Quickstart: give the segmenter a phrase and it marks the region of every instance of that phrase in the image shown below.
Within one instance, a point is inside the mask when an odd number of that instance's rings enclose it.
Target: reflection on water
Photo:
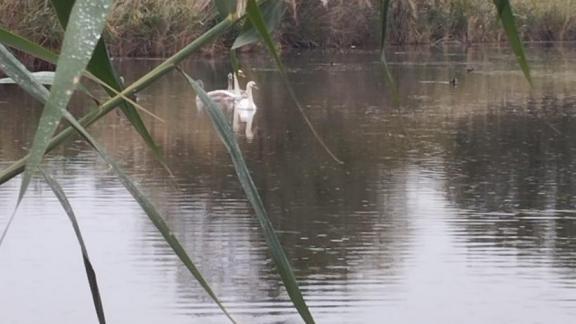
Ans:
[[[570,323],[576,319],[576,123],[576,97],[571,94],[576,81],[576,51],[567,48],[530,49],[536,87],[530,90],[507,50],[493,49],[399,51],[391,55],[393,71],[401,89],[401,108],[393,107],[372,54],[334,55],[305,54],[287,59],[296,92],[317,128],[345,165],[333,163],[315,141],[291,103],[279,77],[266,60],[250,59],[249,78],[257,81],[260,89],[255,95],[258,108],[250,133],[238,131],[239,140],[256,182],[314,313],[320,323],[441,323]],[[91,130],[156,203],[220,297],[242,323],[299,323],[277,276],[257,223],[238,183],[226,152],[204,113],[194,108],[195,96],[180,75],[172,74],[138,96],[139,103],[164,119],[165,123],[150,120],[151,131],[166,153],[175,178],[171,181],[122,117],[113,113]],[[77,212],[99,279],[109,322],[125,323],[222,323],[227,322],[185,270],[111,172],[83,142],[77,139],[48,158],[47,167],[60,180]],[[0,253],[0,301],[3,323],[39,322],[83,323],[95,320],[78,250],[70,225],[54,197],[43,183],[35,182]],[[0,86],[0,166],[6,166],[26,153],[40,108],[17,89]],[[223,63],[202,61],[183,66],[193,77],[204,79],[207,89],[225,88],[228,67]],[[19,184],[14,180],[0,187],[0,223],[4,223],[13,208]],[[154,64],[143,62],[119,62],[126,79],[134,80]],[[445,84],[452,75],[461,80],[456,88]]]

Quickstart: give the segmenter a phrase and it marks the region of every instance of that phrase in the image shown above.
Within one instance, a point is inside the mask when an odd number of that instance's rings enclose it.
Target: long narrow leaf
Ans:
[[[399,104],[399,95],[398,88],[393,76],[392,75],[388,64],[384,54],[381,55],[380,64],[381,72],[384,78],[384,80],[389,90],[390,88],[390,93],[392,97],[393,103],[397,105]]]
[[[275,30],[280,23],[285,9],[285,3],[282,1],[268,1],[260,6],[264,21],[268,31],[271,32]],[[232,46],[232,49],[236,49],[256,42],[260,40],[260,34],[250,21],[247,21],[242,28],[240,35],[235,40]]]
[[[380,7],[380,49],[381,55],[384,51],[384,49],[386,41],[387,32],[388,18],[388,14],[390,2],[390,0],[381,0]]]
[[[119,96],[134,107],[153,118],[163,123],[166,122],[162,118],[143,107],[132,99],[120,92],[110,86],[95,76],[90,73],[85,73],[86,77],[100,85],[109,91],[109,92]],[[171,175],[171,172],[168,168],[167,170]]]
[[[381,0],[380,9],[380,61],[382,73],[384,77],[384,80],[391,91],[392,97],[395,104],[399,104],[399,96],[397,86],[395,81],[389,69],[386,57],[385,50],[387,31],[388,19],[388,15],[390,3],[390,0]]]
[[[58,57],[58,55],[27,39],[4,30],[0,26],[0,43],[4,43],[9,46],[50,63],[56,64]],[[114,96],[118,95],[133,106],[154,118],[163,122],[161,118],[140,106],[127,96],[121,93],[115,88],[105,82],[89,72],[83,74],[100,85],[110,94]],[[52,85],[54,81],[54,77],[45,77],[45,83],[42,79],[35,75],[36,78],[44,84],[48,84]],[[81,91],[85,93],[96,102],[98,101],[86,88],[79,84],[78,87]],[[163,163],[163,158],[158,160],[165,165],[164,166],[169,173],[172,173],[164,162]],[[1,78],[0,83],[3,83]],[[8,38],[4,38],[5,35]]]
[[[106,323],[100,294],[94,269],[89,258],[77,221],[72,208],[59,184],[46,173],[42,172],[44,177],[57,197],[67,214],[71,222],[78,242],[80,246],[87,277],[91,291],[96,313],[100,324]],[[24,89],[40,102],[45,103],[49,97],[49,92],[41,83],[36,80],[34,75],[27,70],[4,46],[0,44],[0,61],[2,64],[4,72],[20,85]],[[1,245],[16,214],[15,209],[0,238],[0,245]]]
[[[110,87],[104,89],[112,96],[123,89],[121,82],[111,63],[107,48],[103,39],[99,39],[91,59],[88,64],[87,70]],[[155,157],[164,167],[170,173],[171,173],[161,150],[152,137],[136,109],[137,108],[128,101],[124,101],[120,107],[122,111],[129,121],[140,135],[153,153]],[[64,1],[52,0],[52,5],[56,10],[57,16],[63,28],[66,28],[73,5],[75,1]]]
[[[140,206],[174,252],[197,281],[232,323],[237,323],[232,317],[213,291],[210,286],[189,256],[185,249],[164,220],[153,204],[131,179],[127,176],[114,160],[107,154],[101,145],[97,143],[78,121],[67,111],[65,115],[67,120],[87,141],[99,154],[102,159],[112,168],[120,181]]]
[[[321,137],[317,132],[309,118],[307,116],[304,109],[300,103],[288,79],[286,71],[274,44],[271,36],[266,26],[266,23],[263,17],[258,4],[256,0],[248,0],[247,4],[246,13],[247,16],[254,27],[260,35],[261,39],[268,50],[273,57],[276,64],[280,72],[286,87],[291,97],[296,105],[309,129],[320,144],[333,160],[338,163],[343,164],[329,148]],[[273,0],[277,2],[281,0]]]
[[[63,116],[87,141],[99,154],[103,160],[107,162],[116,173],[123,184],[139,204],[176,254],[195,278],[209,295],[217,304],[229,319],[234,323],[234,321],[223,305],[218,299],[208,284],[190,258],[183,247],[172,233],[168,226],[156,209],[146,196],[142,193],[134,183],[121,169],[117,164],[105,151],[76,119],[67,110],[63,110]],[[16,58],[6,51],[8,55],[3,52],[4,47],[0,44],[0,62],[12,62],[9,69],[6,69],[6,73],[14,79],[18,81],[22,88],[31,94],[42,103],[47,102],[50,94]],[[1,244],[14,217],[14,212],[0,239]]]
[[[21,62],[14,57],[1,43],[0,46],[0,66],[5,73],[17,83],[33,97],[43,103],[47,100],[49,93],[47,89],[34,79],[32,75],[28,72]],[[16,215],[17,208],[21,200],[19,200],[16,207],[7,222],[0,236],[0,246],[1,246],[13,222]]]
[[[37,81],[43,85],[53,85],[54,81],[55,72],[51,71],[40,71],[38,72],[32,72],[32,74]],[[84,86],[81,84],[77,85],[77,90],[85,94],[91,98],[96,99],[94,95]],[[8,76],[7,78],[0,79],[0,84],[17,84],[17,82]]]
[[[228,151],[230,155],[240,182],[243,189],[255,212],[260,225],[263,230],[264,236],[271,251],[273,259],[291,300],[306,323],[314,323],[314,320],[308,308],[297,283],[293,270],[270,221],[262,201],[244,159],[233,131],[224,114],[209,97],[199,84],[191,78],[184,72],[180,70],[204,104],[207,108],[208,113],[212,122]]]
[[[214,0],[215,5],[219,13],[221,18],[224,18],[235,11],[236,7],[236,0]]]
[[[55,64],[58,58],[58,55],[47,49],[39,45],[9,31],[0,26],[0,42],[7,46],[15,48],[21,51],[40,59],[50,63]]]
[[[87,250],[74,212],[62,188],[57,181],[41,169],[41,173],[59,201],[68,216],[73,228],[77,241],[80,246],[84,265],[92,296],[99,323],[104,324],[106,323],[104,311],[95,271],[89,258]]]
[[[230,60],[232,67],[233,72],[236,73],[241,69],[241,66],[237,55],[236,50],[232,49],[230,51]]]
[[[511,5],[508,0],[492,0],[496,7],[499,19],[502,23],[504,29],[507,35],[508,40],[516,57],[517,61],[523,72],[525,77],[532,87],[532,80],[528,63],[526,57],[524,47],[519,35]]]
[[[12,81],[19,85],[33,97],[43,103],[48,99],[49,92],[40,82],[36,81],[34,77],[14,55],[12,55],[4,45],[0,44],[0,67]]]
[[[58,60],[54,84],[49,97],[45,105],[30,151],[30,157],[27,163],[27,167],[24,173],[18,198],[18,205],[24,196],[32,177],[39,167],[50,141],[56,130],[73,92],[79,81],[81,75],[86,66],[99,39],[105,24],[107,13],[111,5],[111,0],[77,0],[71,13],[71,19],[65,34],[62,49],[62,53]]]

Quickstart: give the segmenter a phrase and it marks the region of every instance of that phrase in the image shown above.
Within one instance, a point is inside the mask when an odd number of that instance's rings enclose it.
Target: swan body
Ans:
[[[233,110],[237,101],[240,100],[232,91],[226,90],[214,90],[206,93],[219,107],[224,108],[228,111]],[[203,110],[204,104],[200,97],[196,96],[196,105],[199,110]]]
[[[254,102],[253,95],[253,89],[257,88],[256,84],[254,81],[250,81],[246,86],[246,90],[244,94],[240,94],[240,96],[238,100],[235,104],[235,109],[239,110],[240,111],[256,111],[257,107]]]
[[[228,81],[227,90],[220,89],[207,92],[207,94],[219,107],[224,108],[228,111],[233,110],[236,102],[240,99],[238,95],[234,92],[234,77],[231,72],[228,75]],[[203,101],[196,95],[196,106],[200,112],[203,109],[204,105]]]
[[[253,139],[254,135],[252,128],[253,121],[257,110],[257,106],[254,102],[253,95],[253,89],[257,89],[256,83],[253,81],[249,81],[246,86],[246,91],[240,95],[239,99],[235,102],[233,122],[233,129],[238,132],[240,122],[245,123],[245,135],[249,140]],[[238,87],[237,92],[241,91]]]

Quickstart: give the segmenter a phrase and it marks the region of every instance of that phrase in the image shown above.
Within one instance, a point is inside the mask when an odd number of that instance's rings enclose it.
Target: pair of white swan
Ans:
[[[242,90],[240,86],[236,74],[228,73],[228,86],[226,90],[222,89],[207,92],[207,95],[218,105],[229,110],[235,109],[246,110],[257,110],[257,107],[254,101],[253,94],[253,89],[258,89],[256,83],[253,81],[249,81],[246,86],[246,90]],[[201,110],[204,105],[200,98],[197,95],[196,100],[197,107]]]
[[[245,123],[245,134],[247,139],[252,140],[254,136],[254,134],[252,130],[253,122],[257,109],[256,105],[253,98],[253,89],[258,89],[254,81],[249,81],[246,86],[245,92],[238,87],[235,88],[236,93],[240,92],[240,99],[235,102],[233,122],[233,130],[238,131],[240,127],[239,122]]]
[[[254,81],[249,81],[246,85],[246,90],[242,90],[239,84],[238,79],[236,73],[228,73],[228,89],[236,96],[235,109],[240,110],[252,110],[256,111],[257,107],[254,102],[252,89],[259,89]]]
[[[207,95],[220,107],[229,112],[233,111],[233,129],[238,132],[241,122],[246,124],[245,130],[245,134],[248,139],[252,139],[254,136],[252,129],[253,120],[257,110],[257,107],[254,101],[253,94],[253,89],[258,89],[256,83],[253,81],[249,81],[246,85],[246,90],[242,90],[239,84],[236,74],[228,73],[228,85],[226,90],[215,90],[207,92]],[[199,110],[201,110],[204,104],[199,97],[196,97],[196,104]]]

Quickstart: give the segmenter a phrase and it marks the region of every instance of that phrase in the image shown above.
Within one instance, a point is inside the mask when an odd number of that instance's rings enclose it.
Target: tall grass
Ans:
[[[494,7],[490,1],[462,0],[408,0],[395,2],[393,8],[394,14],[392,20],[393,31],[391,37],[392,43],[432,43],[446,41],[455,41],[463,43],[492,42],[499,42],[505,39],[504,35],[498,23],[494,18]],[[576,0],[549,0],[545,1],[517,0],[512,2],[514,7],[521,38],[525,41],[545,41],[576,40]]]
[[[120,0],[115,2],[108,19],[108,29],[104,36],[108,42],[111,52],[115,56],[148,56],[161,57],[171,55],[206,31],[216,18],[211,9],[212,5],[212,0]],[[64,33],[48,0],[1,0],[0,5],[0,25],[50,49],[58,49]],[[218,42],[215,47],[205,48],[204,51],[209,52],[222,49],[222,43]]]
[[[105,35],[111,52],[114,56],[149,57],[165,57],[171,55],[204,32],[219,18],[214,13],[212,0],[120,0],[115,3],[108,20],[108,31]],[[392,0],[389,40],[393,44],[400,44],[452,42],[468,43],[504,41],[505,37],[495,17],[494,7],[489,0]],[[378,19],[373,13],[379,4],[379,0],[285,0],[289,14],[285,15],[278,32],[278,39],[285,48],[304,47],[326,47],[339,48],[352,46],[377,47],[379,37],[372,31],[378,26]],[[565,41],[576,40],[576,0],[515,0],[514,5],[521,37],[525,41]],[[44,0],[2,0],[0,4],[0,25],[49,48],[58,49],[63,31],[50,8],[49,2]],[[229,45],[231,37],[223,37],[200,51],[206,53],[222,53]]]
[[[167,57],[186,45],[203,33],[215,18],[213,13],[211,0],[125,0],[116,2],[109,17],[109,32],[107,36],[108,43],[112,45],[112,51],[115,56],[152,56]],[[208,48],[210,52],[216,48]],[[217,46],[217,51],[223,48]]]

